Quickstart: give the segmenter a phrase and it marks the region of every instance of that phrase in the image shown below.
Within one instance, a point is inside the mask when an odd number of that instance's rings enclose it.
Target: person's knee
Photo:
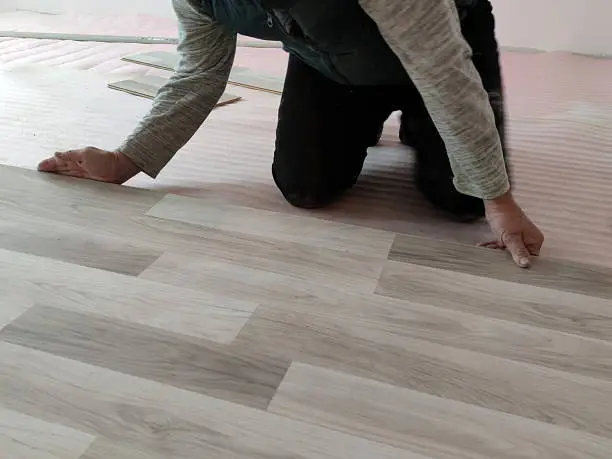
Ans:
[[[417,184],[418,189],[429,202],[437,209],[443,212],[456,221],[467,222],[477,221],[485,216],[485,209],[483,200],[471,196],[465,195],[456,190],[451,179],[446,179],[443,177],[432,178],[426,179],[422,175],[418,177]]]
[[[324,208],[330,205],[334,200],[329,198],[324,198],[306,193],[296,192],[291,192],[287,193],[282,193],[287,202],[296,208],[312,210]]]
[[[287,202],[296,208],[312,210],[324,208],[328,206],[334,201],[334,197],[327,193],[322,192],[319,190],[303,190],[291,189],[291,187],[283,187],[277,183],[279,190]]]
[[[305,185],[295,178],[281,172],[277,166],[273,163],[272,170],[272,176],[277,187],[286,201],[293,206],[302,209],[320,209],[326,207],[334,201],[334,196],[327,190],[323,187],[316,184],[311,184]]]

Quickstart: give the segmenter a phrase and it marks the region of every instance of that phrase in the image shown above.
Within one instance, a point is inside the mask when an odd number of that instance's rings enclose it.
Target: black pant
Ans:
[[[482,200],[459,193],[452,183],[453,176],[445,146],[415,86],[361,87],[343,85],[330,80],[295,57],[290,56],[279,112],[274,159],[272,170],[275,183],[289,203],[301,208],[318,208],[328,205],[355,184],[361,172],[368,148],[376,144],[385,121],[393,111],[402,111],[400,138],[402,142],[414,148],[417,153],[417,182],[419,189],[434,206],[464,220],[484,216],[484,206]],[[493,14],[488,0],[482,0],[462,13],[462,32],[473,51],[473,61],[489,94],[498,130],[504,145],[504,113],[502,84]]]

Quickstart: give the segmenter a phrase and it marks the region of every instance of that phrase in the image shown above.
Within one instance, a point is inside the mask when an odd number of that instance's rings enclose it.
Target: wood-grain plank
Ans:
[[[612,440],[465,404],[378,382],[304,364],[293,363],[269,409],[273,412],[407,449],[438,459],[526,459],[561,459],[608,458],[612,449]]]
[[[460,272],[426,267],[409,263],[389,261],[384,267],[376,293],[382,295],[455,310],[469,312],[487,316],[604,340],[612,341],[612,300],[539,287],[466,274]]]
[[[382,232],[382,244],[377,243],[372,245],[377,257],[330,248],[273,239],[265,236],[257,237],[234,231],[226,231],[174,220],[168,220],[144,215],[161,198],[159,193],[144,194],[140,199],[142,191],[102,184],[97,189],[99,199],[93,192],[85,193],[85,198],[66,198],[67,203],[61,202],[56,207],[43,199],[40,204],[33,200],[27,202],[25,207],[19,205],[19,194],[29,193],[14,176],[10,184],[15,183],[14,199],[6,206],[0,205],[0,209],[5,217],[7,241],[19,250],[37,250],[37,254],[89,265],[97,262],[99,268],[111,268],[117,264],[117,270],[124,272],[134,263],[130,273],[139,272],[140,268],[151,261],[147,256],[139,261],[137,255],[143,256],[171,252],[193,256],[204,256],[278,273],[289,274],[300,279],[311,279],[324,285],[335,285],[370,291],[374,289],[382,269],[383,257],[378,252],[389,244],[386,233]],[[64,197],[69,183],[75,196],[79,196],[82,185],[87,191],[88,181],[61,181],[60,191],[54,194],[59,198]],[[34,184],[38,193],[45,193],[49,181],[46,176],[29,171],[23,175]],[[331,228],[355,228],[329,223]],[[210,212],[214,212],[215,203],[210,203]],[[54,222],[61,216],[63,223]],[[284,217],[279,214],[278,218],[284,222]],[[364,229],[364,234],[374,234]],[[125,206],[120,202],[123,198],[126,202]],[[43,203],[49,208],[40,208]]]
[[[196,257],[175,253],[167,253],[138,277],[177,286],[198,288],[204,291],[248,301],[264,303],[271,299],[291,301],[295,297],[316,299],[330,295],[335,299],[346,291],[333,274],[329,274],[326,285],[320,282],[312,281],[306,276],[295,277],[294,272],[272,272],[222,260],[204,255],[200,255]]]
[[[114,185],[53,175],[17,168],[2,166],[0,170],[0,182],[2,186],[2,195],[0,199],[0,211],[4,217],[0,222],[0,247],[9,250],[19,251],[126,274],[137,275],[161,255],[161,251],[144,246],[137,237],[132,237],[112,228],[126,219],[144,215],[164,194]],[[109,231],[98,231],[107,222],[116,222]]]
[[[218,399],[41,352],[0,341],[0,387],[7,389],[0,392],[0,404],[41,419],[89,432],[113,442],[129,446],[130,450],[154,450],[166,458],[187,459],[270,459],[289,458],[312,459],[432,459],[403,450]],[[127,456],[116,459],[142,459]]]
[[[215,286],[208,290],[213,278],[226,278],[231,283],[239,283],[239,279],[247,277],[245,282],[250,285],[256,282],[256,278],[275,280],[284,279],[291,284],[309,283],[323,287],[335,288],[342,291],[374,292],[382,270],[383,260],[325,249],[309,247],[304,245],[260,240],[244,239],[237,240],[235,244],[209,244],[210,249],[206,253],[190,254],[167,252],[141,273],[140,277],[179,286],[196,286],[202,289],[218,293],[223,292],[222,286]],[[244,299],[261,300],[256,289]],[[218,272],[212,277],[207,277],[210,272]]]
[[[284,314],[287,319],[303,313],[317,320],[329,320],[338,326],[341,318],[347,321],[344,328],[350,328],[354,323],[361,326],[357,329],[368,338],[382,341],[393,338],[426,340],[430,342],[464,349],[522,362],[540,365],[559,370],[612,381],[612,343],[537,327],[414,303],[381,299],[366,295],[346,294],[343,300],[336,302],[301,301],[297,299],[291,303],[275,303],[273,298],[257,311],[258,316],[265,314],[272,317],[276,314]],[[241,334],[251,328],[249,322]]]
[[[165,84],[168,83],[169,79],[156,75],[143,75],[141,76],[108,83],[110,89],[121,91],[132,95],[146,98],[150,100],[154,99]],[[241,97],[225,91],[217,102],[215,108],[234,103],[241,100]]]
[[[149,247],[162,249],[166,253],[164,258],[174,258],[175,254],[188,264],[202,259],[202,263],[218,263],[284,275],[293,279],[312,282],[337,288],[371,292],[375,289],[385,261],[380,258],[299,243],[286,242],[265,237],[248,236],[240,233],[207,228],[202,226],[150,217],[144,217],[148,220],[141,220],[127,230],[140,240],[145,241]],[[165,263],[160,258],[158,267]]]
[[[48,220],[13,209],[6,212],[7,244],[12,241],[21,241],[17,248],[32,252],[37,247],[38,254],[97,267],[137,273],[161,253],[167,251],[192,256],[210,257],[222,261],[239,263],[256,268],[290,275],[302,279],[310,279],[323,285],[339,285],[371,292],[375,289],[384,261],[382,257],[375,257],[265,238],[250,237],[243,234],[206,228],[201,226],[136,214],[106,219],[103,213],[74,217],[72,223],[55,224]],[[30,239],[22,242],[22,224],[41,231],[30,229],[35,245],[30,246]],[[134,260],[129,255],[131,250],[142,257]],[[59,238],[61,243],[56,249],[53,243]],[[48,245],[42,245],[41,241],[50,240]],[[96,242],[107,245],[95,247]],[[15,248],[15,242],[8,249]]]
[[[398,234],[391,248],[389,260],[448,270],[508,281],[572,292],[612,299],[612,269],[557,260],[542,257],[534,262],[532,268],[528,270],[517,269],[508,258],[498,251],[402,234]]]
[[[152,448],[141,445],[136,446],[122,443],[117,441],[113,441],[103,438],[97,438],[90,447],[79,459],[169,459],[163,452],[157,451]],[[174,454],[171,459],[182,459],[189,456]]]
[[[0,282],[0,329],[10,323],[22,314],[27,311],[30,307],[34,306],[34,302],[23,296],[22,294],[9,291],[7,291],[6,286]],[[0,273],[2,270],[0,267]]]
[[[278,357],[270,357],[245,350],[241,353],[229,351],[222,346],[208,341],[185,337],[160,330],[106,318],[48,307],[35,306],[0,331],[0,340],[88,363],[200,393],[207,394],[259,408],[265,408],[276,390],[288,366],[288,362]]]
[[[53,424],[4,408],[0,405],[0,449],[2,457],[8,459],[78,459],[87,450],[94,440],[94,436],[57,424]]]
[[[121,216],[145,213],[166,194],[158,192],[67,177],[3,165],[0,168],[0,182],[2,186],[2,193],[0,197],[0,208],[3,212],[11,210],[18,210],[23,213],[55,220],[71,222],[75,219],[84,220],[89,216],[96,215],[112,221]]]
[[[0,220],[0,248],[68,262],[87,267],[100,269],[135,276],[139,274],[163,254],[163,253],[143,246],[136,241],[126,239],[119,236],[112,236],[101,234],[95,231],[84,231],[82,227],[61,222],[60,214],[56,220],[34,219],[34,226],[32,217],[24,213],[23,215]]]
[[[459,323],[444,315],[436,316],[417,306],[407,306],[398,301],[384,302],[374,297],[361,299],[348,296],[343,301],[323,303],[306,299],[273,303],[260,307],[232,345],[238,349],[257,349],[271,355],[280,355],[287,359],[297,360],[359,376],[495,410],[612,438],[612,381],[604,380],[552,369],[541,365],[529,364],[486,354],[498,338],[494,329],[477,324],[472,325],[469,320]],[[571,349],[580,345],[561,341],[565,335],[561,334],[544,348],[530,340],[538,338],[538,329],[533,329],[532,337],[514,346],[521,346],[523,355],[531,355],[530,361],[549,360],[549,354],[556,354],[559,365],[572,366],[574,358]],[[476,344],[480,341],[480,346],[471,346],[479,351],[461,349],[467,341]],[[507,342],[494,348],[511,348]],[[568,352],[565,361],[561,353],[562,348]],[[609,362],[609,352],[602,359]],[[522,334],[515,334],[518,342]],[[465,325],[466,337],[461,331]],[[515,358],[511,353],[501,354]]]
[[[260,74],[247,68],[234,66],[231,70],[228,83],[235,85],[276,94],[282,94],[284,83],[284,78],[271,75]],[[154,51],[152,52],[140,53],[124,57],[123,60],[137,64],[170,71],[174,70],[178,62],[178,54],[164,51]]]
[[[232,342],[257,306],[256,302],[236,300],[188,288],[182,288],[101,270],[93,269],[58,261],[0,249],[0,328],[9,323],[36,303],[74,311],[92,313],[120,320],[137,323],[195,337],[203,338],[223,343]]]
[[[234,231],[251,236],[301,244],[335,250],[386,258],[393,241],[394,233],[369,228],[317,219],[306,214],[300,215],[256,209],[242,206],[216,204],[204,199],[172,195],[167,195],[149,210],[147,215],[194,224],[225,231]]]

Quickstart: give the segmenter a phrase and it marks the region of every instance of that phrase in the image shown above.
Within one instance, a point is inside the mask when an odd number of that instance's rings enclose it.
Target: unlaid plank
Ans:
[[[154,99],[160,90],[169,80],[165,78],[155,75],[146,75],[138,77],[109,83],[108,88],[128,93],[129,94],[150,99]],[[215,107],[218,107],[230,104],[241,100],[241,97],[227,92],[224,92],[217,103]]]
[[[230,73],[229,79],[229,83],[235,85],[245,87],[250,89],[259,90],[276,94],[282,94],[284,83],[284,78],[268,75],[258,73],[243,67],[233,67]],[[122,60],[140,65],[144,65],[163,70],[172,71],[175,69],[178,63],[178,55],[174,53],[162,51],[153,51],[149,52],[136,54],[124,57]]]

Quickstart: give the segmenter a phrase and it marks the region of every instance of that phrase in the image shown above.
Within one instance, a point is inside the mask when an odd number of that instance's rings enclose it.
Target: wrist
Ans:
[[[502,208],[510,206],[515,206],[516,204],[512,195],[511,190],[509,190],[501,196],[494,198],[490,199],[486,199],[484,202],[486,208]]]
[[[132,158],[121,151],[117,150],[112,152],[111,152],[115,159],[115,166],[122,181],[126,181],[143,171],[140,166],[136,164]]]

